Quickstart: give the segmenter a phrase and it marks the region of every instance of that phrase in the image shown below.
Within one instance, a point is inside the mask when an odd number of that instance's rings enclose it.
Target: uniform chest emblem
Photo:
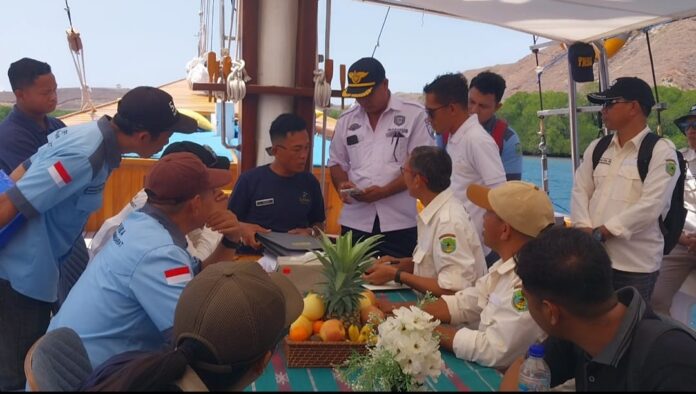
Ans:
[[[358,123],[353,123],[347,128],[351,131],[353,131],[358,129],[362,126]]]
[[[398,126],[400,126],[404,124],[406,120],[405,116],[403,115],[395,115],[393,120],[395,125]]]
[[[303,191],[299,199],[300,204],[305,205],[309,205],[311,202],[310,194],[309,193],[305,191],[304,193]]]
[[[522,293],[522,289],[516,289],[513,294],[512,301],[512,307],[518,312],[526,312],[528,309],[528,307],[526,299]]]

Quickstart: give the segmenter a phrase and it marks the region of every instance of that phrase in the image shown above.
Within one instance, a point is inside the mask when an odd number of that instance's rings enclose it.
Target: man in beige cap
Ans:
[[[159,349],[169,341],[168,331],[172,328],[176,303],[185,285],[204,267],[214,262],[235,259],[235,251],[220,244],[203,263],[186,251],[185,234],[205,225],[227,237],[237,237],[238,223],[234,214],[226,210],[225,201],[215,202],[215,190],[232,181],[229,170],[207,168],[197,156],[186,151],[165,156],[154,165],[145,181],[145,190],[149,200],[143,208],[130,214],[118,228],[110,240],[95,257],[72,289],[57,315],[51,321],[48,332],[60,327],[71,327],[81,338],[94,368],[112,356],[126,351]]]
[[[303,301],[297,289],[284,275],[277,273],[267,274],[256,262],[221,262],[203,271],[186,286],[176,307],[173,331],[173,350],[156,353],[133,353],[120,355],[106,362],[87,379],[82,390],[94,391],[241,391],[260,376],[268,363],[275,348],[286,334],[289,326],[302,313]]]
[[[527,310],[527,305],[521,291],[521,281],[515,273],[515,255],[520,248],[554,223],[554,215],[552,205],[547,195],[535,185],[519,181],[509,181],[492,189],[476,184],[470,185],[467,190],[467,196],[471,202],[486,210],[483,219],[483,242],[499,255],[500,259],[491,266],[488,274],[479,279],[474,286],[460,291],[450,296],[445,296],[425,306],[425,310],[443,323],[466,326],[461,327],[445,326],[438,327],[442,347],[455,353],[458,358],[476,362],[482,365],[501,368],[506,367],[527,350],[528,346],[544,336],[543,332],[534,321]],[[393,305],[380,305],[384,309],[392,310]]]

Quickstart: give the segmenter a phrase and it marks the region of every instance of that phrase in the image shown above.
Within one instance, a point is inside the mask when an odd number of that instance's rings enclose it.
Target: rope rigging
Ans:
[[[69,22],[70,29],[66,30],[68,44],[73,62],[78,75],[78,79],[80,84],[81,96],[81,103],[80,112],[89,109],[92,117],[94,119],[96,112],[95,107],[91,98],[91,90],[87,84],[86,71],[84,57],[84,48],[78,31],[74,29],[72,21],[70,8],[67,0],[65,0],[65,9]]]
[[[538,133],[540,140],[538,147],[541,154],[540,158],[542,170],[542,188],[547,194],[549,193],[548,176],[548,166],[547,149],[544,122],[544,115],[539,115],[539,129]],[[541,81],[541,76],[544,68],[539,65],[538,48],[536,48],[538,37],[534,35],[532,35],[534,47],[533,52],[535,56],[536,66],[535,71],[537,76],[538,96],[539,96],[540,110],[543,112],[544,108]]]
[[[373,58],[377,48],[378,47],[380,46],[380,39],[387,20],[390,10],[391,7],[388,7],[387,11],[384,18],[380,31],[378,35],[376,44],[371,55]]]

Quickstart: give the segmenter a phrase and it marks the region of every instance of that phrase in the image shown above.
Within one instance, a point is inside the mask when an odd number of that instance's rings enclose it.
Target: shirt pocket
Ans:
[[[408,154],[407,150],[408,148],[408,135],[405,131],[401,131],[398,129],[389,129],[383,138],[381,157],[384,163],[390,165],[395,165],[400,167],[405,160]]]
[[[594,169],[593,174],[594,183],[597,188],[599,187],[603,184],[607,177],[609,173],[609,165],[603,164],[598,164],[596,168]]]
[[[616,177],[616,182],[613,186],[612,194],[612,198],[616,200],[630,202],[632,203],[638,200],[642,191],[642,182],[636,165],[622,165],[620,168]]]
[[[368,148],[363,135],[356,134],[352,134],[347,137],[346,146],[349,158],[350,166],[353,170],[354,169],[361,167],[363,162],[363,156],[370,153],[366,152]]]
[[[417,246],[413,254],[413,260],[414,264],[418,265],[422,263],[424,259],[426,252],[419,246]]]

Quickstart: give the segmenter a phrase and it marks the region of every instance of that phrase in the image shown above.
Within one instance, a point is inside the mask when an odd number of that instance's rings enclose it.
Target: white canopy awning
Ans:
[[[589,42],[661,23],[689,17],[696,15],[696,0],[514,0],[362,0],[369,2],[455,17],[467,20],[495,25],[567,43],[578,41]]]

